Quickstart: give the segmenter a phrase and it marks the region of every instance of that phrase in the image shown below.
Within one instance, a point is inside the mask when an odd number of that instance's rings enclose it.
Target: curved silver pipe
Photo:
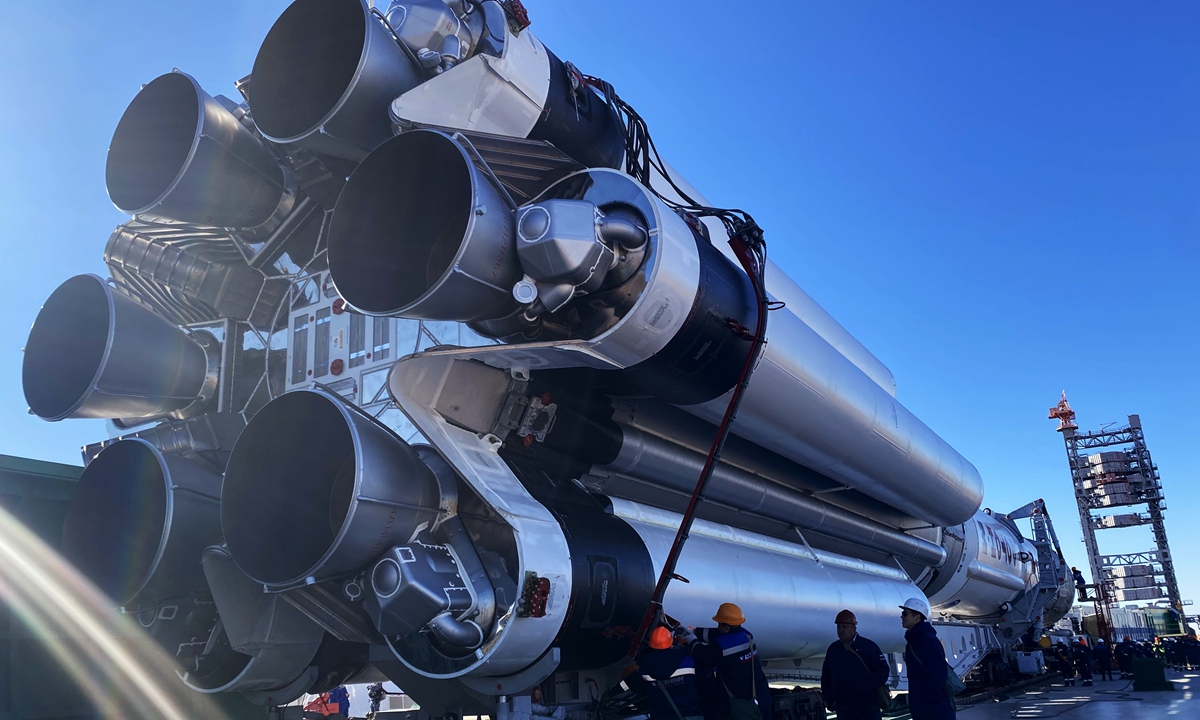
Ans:
[[[479,647],[484,641],[484,631],[478,624],[469,620],[464,621],[456,620],[448,610],[434,618],[427,626],[433,634],[443,641],[451,645],[471,649]]]
[[[946,551],[935,543],[902,532],[726,464],[718,463],[705,494],[707,499],[868,548],[933,567],[939,567],[946,561]],[[703,456],[663,438],[622,425],[622,447],[614,461],[601,469],[623,473],[676,490],[691,492],[704,464]]]
[[[496,595],[494,587],[461,518],[456,515],[441,522],[449,537],[448,543],[455,552],[466,576],[464,580],[470,583],[475,593],[476,600],[474,621],[457,621],[447,614],[448,621],[440,616],[430,623],[430,629],[447,641],[472,650],[482,644],[496,617]],[[466,626],[473,627],[479,638],[474,639]],[[447,632],[447,627],[451,625],[461,631],[456,633]],[[465,638],[471,642],[458,642],[455,638]]]

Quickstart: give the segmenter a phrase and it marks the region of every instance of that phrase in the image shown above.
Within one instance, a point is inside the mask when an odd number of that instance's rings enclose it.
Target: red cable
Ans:
[[[762,270],[758,258],[748,245],[745,234],[737,232],[729,241],[740,263],[750,279],[757,298],[757,327],[737,384],[734,389],[696,485],[690,499],[674,541],[656,585],[651,601],[631,644],[628,656],[633,659],[662,607],[662,602],[670,581],[676,577],[675,570],[684,545],[689,536],[697,508],[717,463],[752,373],[760,350],[765,341],[765,332],[769,303],[765,289],[761,284]]]

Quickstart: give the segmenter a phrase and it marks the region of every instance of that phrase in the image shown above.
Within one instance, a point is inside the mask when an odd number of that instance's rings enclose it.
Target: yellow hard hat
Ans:
[[[745,618],[740,607],[733,603],[722,603],[717,612],[712,619],[716,622],[736,626],[744,624]]]

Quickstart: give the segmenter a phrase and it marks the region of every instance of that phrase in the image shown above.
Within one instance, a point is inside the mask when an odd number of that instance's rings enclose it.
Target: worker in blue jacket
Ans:
[[[927,601],[921,597],[907,599],[901,607],[901,622],[906,631],[905,663],[907,670],[910,709],[912,720],[954,720],[956,716],[954,705],[945,688],[949,670],[944,649],[937,637],[936,631],[928,620],[930,609]]]
[[[671,632],[667,627],[659,626],[650,633],[649,648],[638,658],[640,678],[645,684],[650,720],[704,720],[703,708],[697,686],[695,661],[686,648],[676,646]]]
[[[749,720],[753,709],[757,709],[760,720],[771,720],[772,706],[768,682],[762,669],[753,635],[742,626],[745,620],[742,610],[734,603],[722,603],[713,619],[718,624],[717,628],[703,628],[687,635],[698,668],[715,667],[720,682],[730,701],[730,717],[734,720]]]
[[[856,615],[846,608],[836,615],[835,622],[838,639],[827,648],[822,668],[821,689],[826,708],[835,712],[840,720],[881,720],[878,689],[886,684],[890,675],[889,663],[877,644],[858,634]]]

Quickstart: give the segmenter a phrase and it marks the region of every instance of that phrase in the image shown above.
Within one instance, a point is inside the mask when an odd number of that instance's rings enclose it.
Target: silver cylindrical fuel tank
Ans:
[[[757,475],[723,463],[718,463],[705,493],[706,499],[787,523],[806,530],[814,530],[834,538],[891,554],[929,566],[940,566],[946,559],[946,551],[936,544],[828,504],[817,498],[769,481]],[[704,456],[655,435],[622,425],[620,429],[622,443],[615,460],[603,469],[626,473],[684,493],[690,493],[704,464]]]
[[[898,607],[908,598],[922,596],[903,571],[830,553],[815,551],[761,535],[705,521],[695,521],[675,572],[688,581],[671,583],[664,600],[664,611],[687,626],[713,626],[712,616],[722,602],[738,603],[747,618],[746,625],[755,635],[759,653],[764,658],[802,658],[821,655],[836,637],[832,620],[842,609],[850,609],[857,616],[859,632],[875,641],[886,653],[904,650],[904,631],[900,623]],[[656,573],[661,571],[681,520],[681,515],[619,499],[611,499],[614,514],[626,521],[638,534],[648,548]]]
[[[772,314],[768,326],[766,347],[740,407],[734,429],[737,434],[935,525],[952,525],[970,517],[982,502],[983,482],[976,468],[912,413],[798,318],[784,310]],[[719,423],[729,400],[726,394],[709,402],[683,408],[710,422]]]

